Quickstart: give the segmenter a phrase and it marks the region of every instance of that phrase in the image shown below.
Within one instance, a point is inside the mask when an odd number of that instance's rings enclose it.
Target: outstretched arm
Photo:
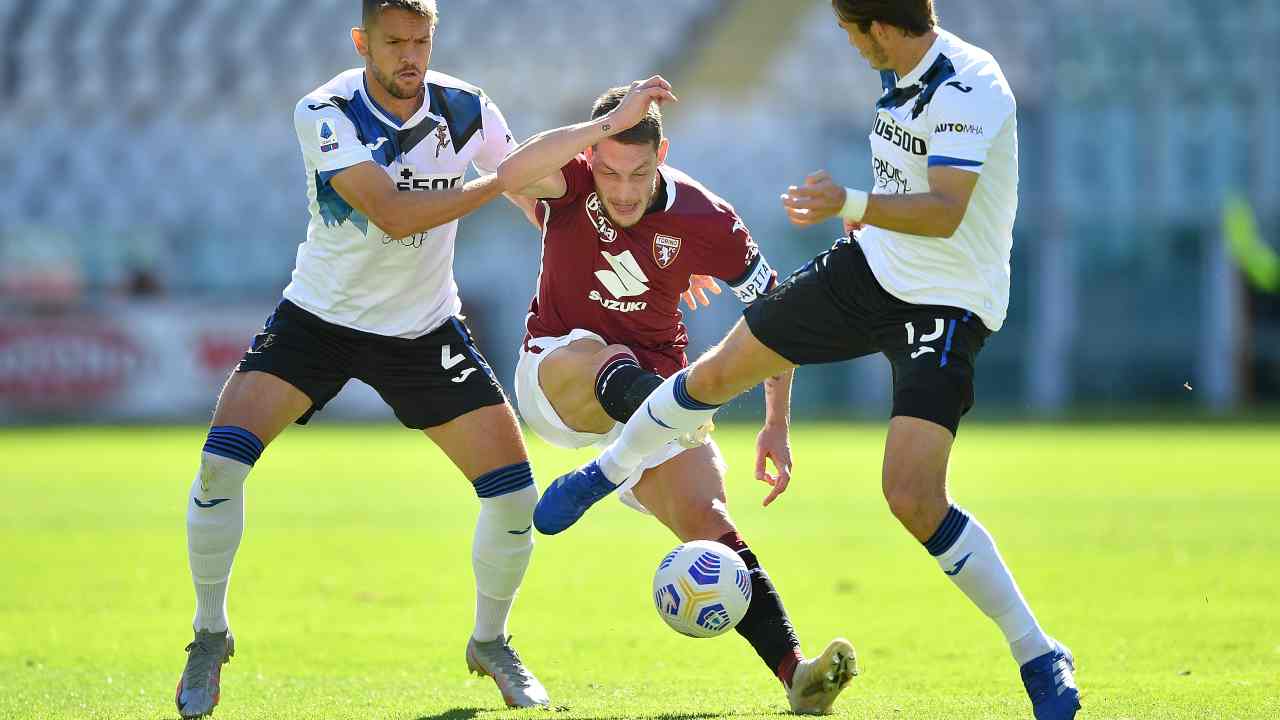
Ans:
[[[400,192],[386,173],[374,161],[366,161],[340,171],[330,179],[331,186],[348,203],[394,239],[399,239],[434,228],[465,216],[501,194],[502,188],[496,176],[480,177],[454,189],[429,192]]]
[[[676,100],[669,83],[659,75],[632,83],[631,90],[616,109],[600,118],[539,133],[521,145],[501,163],[497,172],[504,190],[510,193],[538,198],[559,198],[566,192],[566,184],[560,169],[581,152],[602,140],[632,127],[643,119],[651,102],[663,103]]]
[[[756,478],[773,488],[763,502],[766,507],[786,490],[791,476],[792,460],[789,442],[789,417],[791,390],[794,368],[764,380],[766,411],[765,423],[757,439]],[[766,466],[766,458],[772,462],[777,475],[769,473]]]
[[[976,172],[944,166],[935,166],[928,169],[930,192],[907,194],[871,194],[862,199],[854,198],[855,204],[862,204],[860,217],[848,217],[849,191],[836,183],[825,170],[807,176],[804,186],[791,186],[781,198],[791,221],[798,225],[812,225],[842,214],[846,219],[893,231],[929,237],[947,238],[954,234],[963,219],[979,176]]]

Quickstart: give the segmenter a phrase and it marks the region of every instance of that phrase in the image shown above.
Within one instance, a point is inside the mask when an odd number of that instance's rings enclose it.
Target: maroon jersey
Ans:
[[[665,165],[658,170],[667,198],[665,206],[648,211],[636,225],[622,229],[609,219],[597,195],[590,165],[581,154],[562,169],[568,190],[561,198],[542,201],[543,248],[538,289],[526,321],[528,337],[559,337],[579,328],[599,334],[608,343],[629,346],[644,367],[666,377],[688,364],[684,354],[689,339],[678,303],[692,275],[709,275],[725,281],[741,301],[748,303],[773,287],[777,279],[733,207],[682,172]]]

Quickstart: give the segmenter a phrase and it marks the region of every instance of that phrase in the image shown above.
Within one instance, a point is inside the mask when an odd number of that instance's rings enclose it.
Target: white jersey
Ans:
[[[330,185],[331,178],[344,169],[363,162],[377,162],[401,191],[436,191],[461,186],[468,166],[474,164],[478,172],[490,175],[515,144],[504,117],[481,90],[435,70],[426,73],[426,98],[421,109],[403,124],[377,105],[368,92],[362,68],[344,72],[298,101],[293,118],[306,166],[310,217],[306,241],[300,245],[292,280],[283,293],[286,299],[328,322],[384,336],[415,338],[431,331],[462,310],[452,269],[457,221],[395,241],[342,198]]]
[[[939,28],[938,37],[919,64],[900,80],[890,70],[882,73],[886,92],[877,103],[877,115],[870,137],[876,193],[900,194],[929,192],[928,168],[941,165],[981,173],[960,227],[951,238],[924,237],[867,226],[858,239],[876,278],[891,294],[909,303],[954,306],[974,312],[993,333],[1003,325],[1008,305],[1012,232],[1017,206],[1018,159],[1015,99],[1001,70],[990,54]]]

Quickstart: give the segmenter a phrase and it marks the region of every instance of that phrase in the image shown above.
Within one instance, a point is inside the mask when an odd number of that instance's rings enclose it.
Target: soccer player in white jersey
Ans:
[[[722,343],[657,388],[598,460],[560,478],[545,491],[536,512],[539,529],[562,530],[575,522],[597,498],[659,446],[706,423],[723,403],[765,379],[801,365],[840,361],[880,352],[892,362],[894,400],[883,466],[883,492],[892,512],[968,598],[996,623],[1009,643],[1038,720],[1071,720],[1080,707],[1071,652],[1043,632],[985,527],[949,499],[946,481],[948,459],[960,419],[973,405],[974,362],[985,341],[1004,321],[1009,289],[1009,264],[1018,180],[1015,100],[1000,68],[990,54],[937,27],[932,0],[832,0],[835,16],[853,46],[883,75],[886,90],[877,103],[872,142],[874,193],[843,188],[821,171],[783,195],[784,208],[795,224],[810,225],[841,215],[850,234],[747,308],[741,321]]]
[[[531,518],[537,495],[518,423],[498,383],[463,322],[452,266],[457,220],[502,193],[494,171],[514,143],[504,117],[480,89],[428,68],[438,16],[434,0],[363,0],[362,27],[352,29],[352,40],[365,65],[341,74],[300,100],[293,116],[304,159],[311,218],[290,285],[222,391],[187,502],[188,548],[196,595],[195,634],[175,698],[183,718],[207,716],[219,701],[220,669],[234,651],[225,607],[232,560],[242,537],[245,479],[264,448],[292,422],[304,424],[354,376],[374,387],[406,427],[423,430],[469,480],[481,503],[471,552],[477,592],[475,626],[464,654],[469,670],[494,678],[508,706],[547,705],[547,693],[510,646],[505,623],[532,553]],[[463,183],[469,164],[476,166],[482,177]]]

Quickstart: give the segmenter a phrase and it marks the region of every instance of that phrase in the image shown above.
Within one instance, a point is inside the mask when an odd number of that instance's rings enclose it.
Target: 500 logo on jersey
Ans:
[[[456,188],[462,180],[462,175],[433,174],[419,175],[411,165],[403,165],[397,176],[396,187],[399,192],[444,191]],[[399,244],[405,247],[420,248],[425,241],[430,231],[426,231],[399,239]],[[383,244],[390,244],[396,240],[384,233]]]

